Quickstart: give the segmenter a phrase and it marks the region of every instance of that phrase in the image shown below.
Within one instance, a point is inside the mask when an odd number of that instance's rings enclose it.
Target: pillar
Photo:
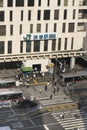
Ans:
[[[70,62],[70,69],[73,70],[75,66],[75,57],[71,57]]]

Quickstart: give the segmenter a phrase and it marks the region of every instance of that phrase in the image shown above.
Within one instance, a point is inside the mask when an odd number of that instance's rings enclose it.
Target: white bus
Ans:
[[[0,89],[7,88],[15,88],[16,86],[16,82],[14,78],[0,78]]]
[[[81,71],[74,72],[64,73],[59,75],[59,80],[58,80],[61,85],[63,86],[67,86],[68,85],[66,84],[71,85],[74,83],[81,81],[87,80],[87,71],[85,70],[79,70]]]
[[[10,90],[11,89],[0,89],[0,107],[2,107],[11,106],[14,101],[15,103],[19,101],[19,100],[23,100],[23,92],[22,91],[18,91],[14,89]]]

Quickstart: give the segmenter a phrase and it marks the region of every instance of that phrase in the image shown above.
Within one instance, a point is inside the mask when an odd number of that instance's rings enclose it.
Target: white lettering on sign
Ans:
[[[43,40],[52,39],[56,39],[57,38],[57,34],[55,33],[43,33],[39,34],[23,34],[21,35],[21,39],[22,41],[35,40]]]

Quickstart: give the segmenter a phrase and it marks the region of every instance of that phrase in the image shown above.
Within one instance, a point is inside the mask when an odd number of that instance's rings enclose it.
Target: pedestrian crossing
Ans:
[[[61,99],[59,95],[55,96],[53,96],[51,100],[50,97],[46,98],[45,97],[43,101],[43,97],[42,100],[40,97],[39,101],[41,105],[46,106],[51,105],[64,103],[68,103],[72,102],[72,100],[68,98],[64,99],[64,96],[61,96]]]
[[[56,112],[52,113],[52,115],[58,122],[59,123],[61,124],[64,129],[65,130],[87,130],[87,113],[85,111],[81,111],[77,109],[76,110],[72,110],[66,111],[64,113],[64,119],[60,119],[60,113],[62,112]]]

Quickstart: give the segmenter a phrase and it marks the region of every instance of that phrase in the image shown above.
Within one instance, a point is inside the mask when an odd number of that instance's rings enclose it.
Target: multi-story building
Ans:
[[[85,52],[86,51],[82,50],[83,46],[83,41],[86,36],[85,26],[84,26],[87,21],[87,0],[0,0],[0,62],[4,62],[23,61],[25,65],[25,66],[36,67],[40,69],[42,71],[47,71],[47,67],[46,66],[50,64],[52,59],[59,58],[71,57],[71,68],[73,68],[75,60],[75,57],[80,56],[82,56]]]

